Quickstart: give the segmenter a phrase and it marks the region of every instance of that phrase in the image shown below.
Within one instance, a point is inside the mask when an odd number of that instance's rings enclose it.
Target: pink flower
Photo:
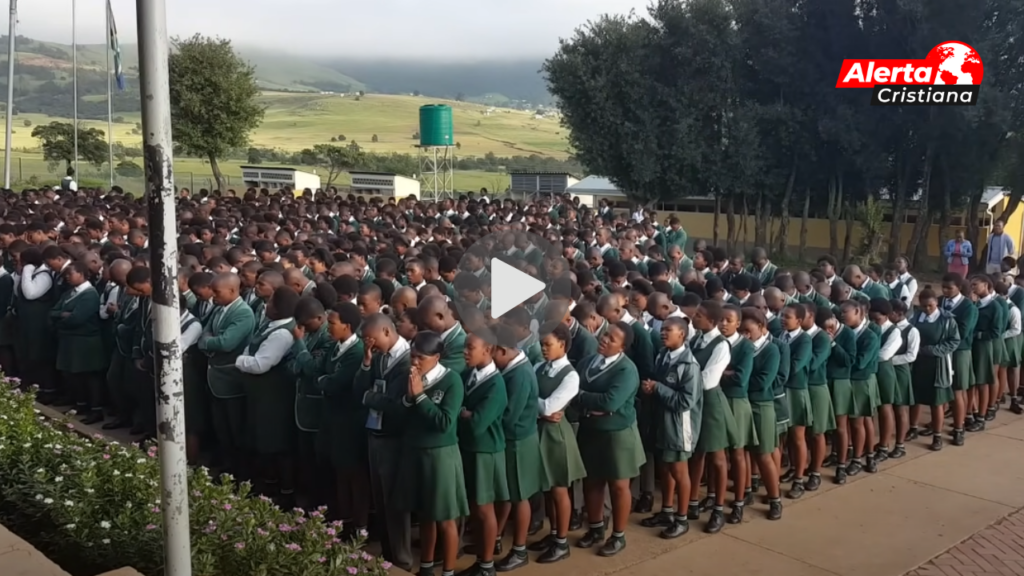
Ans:
[[[266,531],[260,528],[257,529],[257,534],[264,537],[269,535],[269,532]]]
[[[150,524],[146,526],[146,530],[149,531],[154,530],[158,527],[157,526],[153,524]]]
[[[160,513],[160,508],[157,506],[155,506],[151,508],[151,512],[155,514],[158,513]]]
[[[326,558],[322,556],[320,557],[319,557],[317,561],[320,563],[322,563],[326,562]]]
[[[358,573],[358,569],[354,567],[348,567],[347,570],[348,573],[354,576]]]
[[[241,550],[245,548],[245,543],[243,542],[239,542],[234,545],[234,546],[236,549]]]
[[[295,552],[303,550],[302,549],[300,545],[294,543],[290,543],[285,546],[288,550],[295,551]]]
[[[223,506],[224,510],[231,510],[232,508],[233,507],[229,504],[226,504]]]
[[[102,456],[104,460],[108,460],[112,457],[108,454],[103,454],[103,456]]]
[[[392,564],[388,561],[384,561],[381,563],[381,567],[386,570],[388,570],[392,568]]]
[[[282,524],[278,526],[278,530],[281,532],[286,532],[286,533],[294,530],[295,529],[291,526],[286,524]]]

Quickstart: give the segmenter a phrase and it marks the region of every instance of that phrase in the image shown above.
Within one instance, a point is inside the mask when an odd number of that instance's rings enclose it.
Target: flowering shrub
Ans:
[[[34,408],[34,395],[11,390],[6,381],[0,381],[0,520],[71,572],[93,574],[129,565],[146,575],[160,575],[163,563],[160,477],[156,446],[125,447],[98,437],[86,438],[69,430],[69,422],[47,419]],[[192,557],[194,576],[383,576],[391,565],[361,550],[361,542],[342,542],[339,538],[341,523],[325,520],[325,509],[282,511],[265,497],[251,497],[247,483],[236,489],[227,477],[216,483],[203,468],[189,472]]]

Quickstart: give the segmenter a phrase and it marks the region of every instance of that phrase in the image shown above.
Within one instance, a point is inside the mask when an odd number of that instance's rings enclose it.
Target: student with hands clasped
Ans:
[[[437,333],[426,331],[417,334],[412,342],[411,366],[405,395],[401,402],[407,409],[404,443],[406,448],[399,479],[399,488],[394,494],[401,509],[416,514],[420,522],[420,566],[418,576],[434,575],[435,553],[438,537],[442,542],[442,574],[449,576],[453,573],[458,555],[459,538],[457,520],[469,512],[463,465],[459,450],[458,423],[464,399],[464,389],[460,376],[439,363],[444,351],[444,340]]]

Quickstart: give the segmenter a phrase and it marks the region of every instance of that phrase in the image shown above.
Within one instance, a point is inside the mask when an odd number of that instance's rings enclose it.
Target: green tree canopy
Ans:
[[[265,110],[257,101],[260,92],[256,82],[255,69],[236,54],[228,40],[195,35],[188,39],[174,39],[175,50],[169,59],[170,87],[174,142],[186,153],[208,159],[219,189],[225,189],[225,181],[218,164],[218,159],[227,155],[230,150],[248,147],[250,132],[261,124]]]
[[[75,131],[72,123],[56,122],[35,126],[32,131],[31,136],[40,140],[44,158],[53,167],[62,162],[68,167],[74,163],[74,137]],[[79,158],[98,167],[107,162],[109,149],[103,131],[95,128],[78,128],[78,148]]]
[[[319,167],[327,171],[326,186],[332,186],[341,173],[355,168],[363,162],[364,156],[358,145],[353,142],[346,146],[341,146],[330,144],[319,144],[310,149],[304,149],[299,153],[303,164]]]

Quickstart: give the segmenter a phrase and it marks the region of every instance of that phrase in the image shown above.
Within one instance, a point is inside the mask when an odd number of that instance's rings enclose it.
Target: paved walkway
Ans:
[[[926,450],[926,440],[908,445],[908,455],[901,460],[884,462],[876,475],[862,473],[840,488],[826,477],[821,489],[797,501],[785,501],[784,519],[776,523],[765,520],[766,504],[759,502],[747,510],[747,520],[739,526],[728,526],[717,536],[703,534],[703,521],[691,523],[691,533],[676,541],[660,540],[654,531],[639,527],[640,515],[631,519],[627,549],[612,559],[598,557],[593,551],[573,548],[570,560],[549,566],[533,564],[518,571],[517,576],[604,576],[628,570],[639,576],[674,574],[684,569],[689,576],[720,576],[724,573],[752,576],[965,576],[1024,576],[1024,512],[1016,512],[1024,507],[1024,419],[1003,410],[985,433],[968,435],[966,447],[948,446],[937,454]],[[459,568],[467,567],[474,559],[468,555],[460,561]],[[87,433],[99,431],[85,426]],[[573,533],[570,542],[581,536]]]

